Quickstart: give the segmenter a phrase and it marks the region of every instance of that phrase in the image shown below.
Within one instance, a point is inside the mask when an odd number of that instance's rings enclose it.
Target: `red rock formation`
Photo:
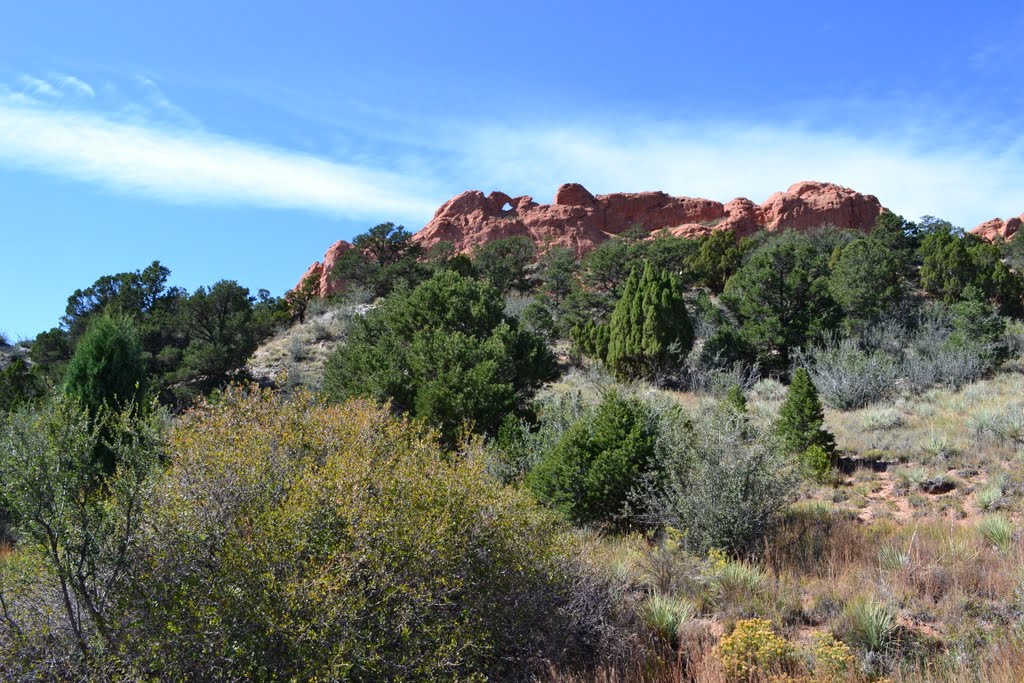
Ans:
[[[863,230],[869,229],[883,209],[877,198],[834,184],[805,181],[793,185],[787,191],[774,194],[760,206],[745,198],[737,198],[725,204],[707,199],[671,196],[662,192],[620,193],[594,196],[580,184],[566,184],[558,188],[552,205],[540,205],[528,196],[513,197],[496,191],[488,195],[476,190],[463,192],[441,205],[431,221],[413,237],[428,251],[439,242],[451,241],[458,252],[469,252],[486,243],[511,236],[526,236],[543,248],[556,245],[565,246],[582,255],[610,237],[638,226],[652,233],[666,228],[673,235],[691,238],[708,234],[713,230],[731,230],[742,238],[763,229],[782,231],[786,229],[805,230],[824,225]],[[352,246],[341,240],[329,249],[322,264],[315,263],[306,273],[320,273],[322,296],[339,291],[344,284],[330,281],[329,274],[336,259]]]
[[[428,249],[440,241],[452,241],[459,251],[471,251],[478,246],[500,238],[516,235],[525,235],[540,245],[563,245],[583,254],[610,236],[639,225],[651,232],[666,229],[678,236],[696,237],[717,229],[729,229],[743,237],[761,229],[778,230],[791,229],[803,230],[824,225],[858,229],[868,229],[883,209],[877,199],[831,183],[802,182],[774,195],[759,207],[742,197],[725,204],[707,199],[671,196],[661,192],[623,193],[594,196],[578,183],[558,187],[553,205],[539,205],[529,197],[511,198],[503,193],[464,192],[440,207],[431,221],[415,237]]]
[[[343,290],[345,283],[331,279],[330,274],[340,257],[353,248],[353,245],[344,240],[339,240],[330,246],[325,254],[323,262],[313,262],[296,284],[296,289],[303,283],[308,276],[313,275],[319,277],[319,286],[318,295],[322,297],[337,293]]]
[[[835,184],[806,181],[792,185],[785,193],[776,193],[758,207],[758,222],[769,230],[783,230],[787,229],[804,230],[826,225],[844,228],[866,229],[870,227],[883,209],[874,195],[865,195]]]
[[[1001,240],[1006,241],[1011,239],[1018,231],[1024,221],[1024,214],[1020,214],[1022,216],[1011,218],[1005,221],[999,218],[994,218],[988,221],[981,223],[969,232],[989,241]]]

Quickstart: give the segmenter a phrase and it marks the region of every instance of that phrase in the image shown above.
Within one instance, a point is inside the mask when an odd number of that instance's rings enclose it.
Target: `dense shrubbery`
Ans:
[[[758,543],[793,494],[799,479],[796,463],[772,430],[753,424],[734,395],[733,400],[689,414],[671,399],[622,393],[614,389],[604,389],[600,398],[588,398],[579,393],[546,396],[538,407],[539,426],[532,432],[527,424],[508,424],[490,455],[490,470],[508,482],[523,480],[543,501],[578,523],[643,524],[658,528],[671,527],[681,532],[686,546],[702,552],[715,547],[739,554],[756,552]]]
[[[154,440],[126,439],[117,471],[100,490],[89,453],[98,434],[84,413],[65,400],[46,413],[14,417],[3,433],[3,492],[18,513],[19,552],[0,560],[0,586],[4,619],[0,619],[0,669],[6,678],[102,678],[115,671],[128,680],[410,680],[525,679],[551,663],[587,662],[600,644],[610,611],[608,591],[574,558],[560,525],[519,493],[487,478],[477,457],[449,458],[422,429],[365,402],[326,407],[307,396],[284,402],[268,392],[229,389],[213,404],[202,404],[178,421],[169,438],[170,468],[156,480]],[[132,422],[117,423],[133,434]]]
[[[37,411],[21,411],[8,416],[0,429],[0,508],[7,507],[18,551],[0,554],[0,676],[7,680],[106,680],[116,669],[116,654],[120,645],[138,634],[120,631],[118,602],[133,592],[131,583],[145,578],[133,574],[131,557],[142,525],[141,508],[149,503],[161,453],[162,417],[156,411],[141,419],[130,403],[119,413],[102,408],[93,415],[70,397],[59,396]],[[110,473],[94,455],[101,445],[110,453],[117,469]]]
[[[493,436],[508,414],[521,414],[537,388],[557,375],[554,357],[540,338],[519,328],[516,321],[504,316],[504,301],[495,287],[445,270],[410,292],[395,293],[376,309],[354,322],[346,345],[339,347],[327,361],[324,384],[326,392],[337,400],[361,395],[392,402],[393,407],[420,417],[439,429],[446,444],[456,444],[465,428]]]
[[[591,413],[573,423],[550,449],[544,452],[527,477],[527,485],[540,501],[552,507],[577,524],[626,522],[638,511],[630,509],[646,477],[653,475],[657,467],[655,447],[657,427],[655,417],[642,402],[620,396],[614,391],[607,394]]]
[[[799,478],[793,459],[772,431],[757,428],[731,405],[725,404],[693,416],[663,464],[664,480],[660,487],[650,490],[647,495],[651,518],[659,523],[680,530],[687,546],[701,552],[716,548],[741,555],[757,552],[759,542],[775,523],[786,504],[792,500]]]

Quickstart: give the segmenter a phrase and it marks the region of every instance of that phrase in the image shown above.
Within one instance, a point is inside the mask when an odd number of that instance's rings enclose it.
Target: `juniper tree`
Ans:
[[[620,378],[650,377],[674,361],[681,361],[691,349],[694,339],[693,328],[677,278],[667,271],[657,271],[648,263],[640,276],[634,268],[627,280],[622,296],[615,306],[609,324],[607,357],[606,362],[614,374]]]
[[[127,318],[104,315],[91,323],[76,347],[65,376],[65,391],[85,409],[92,424],[98,424],[102,411],[123,412],[137,405],[144,392],[147,378],[142,346],[133,323]],[[101,436],[96,443],[94,456],[101,464],[105,474],[112,474],[115,468],[115,450],[107,441],[111,438],[105,428],[100,430]]]
[[[822,406],[816,389],[806,369],[798,368],[793,374],[791,383],[784,402],[779,413],[776,429],[787,451],[793,453],[802,453],[813,447],[821,448],[831,456],[835,453],[834,436],[823,427],[824,419]]]

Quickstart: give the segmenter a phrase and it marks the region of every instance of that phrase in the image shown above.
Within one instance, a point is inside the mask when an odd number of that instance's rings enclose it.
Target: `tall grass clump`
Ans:
[[[866,653],[883,654],[897,642],[899,635],[899,629],[896,611],[889,606],[872,598],[859,597],[853,600],[844,609],[842,615],[842,635],[843,640]]]
[[[697,607],[691,600],[658,594],[653,594],[642,601],[637,610],[645,624],[661,639],[666,643],[673,644],[678,637],[679,631],[682,626],[696,617],[698,613]]]
[[[976,529],[985,542],[993,546],[1003,553],[1008,553],[1012,548],[1014,531],[1012,522],[1003,514],[994,514],[985,517],[977,522]]]

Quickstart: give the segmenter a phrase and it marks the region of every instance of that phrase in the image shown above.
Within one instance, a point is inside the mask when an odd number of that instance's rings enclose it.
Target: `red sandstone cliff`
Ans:
[[[825,225],[864,230],[869,229],[883,209],[877,198],[835,184],[806,181],[795,184],[785,191],[776,193],[759,206],[745,198],[737,198],[725,204],[707,199],[671,196],[662,192],[620,193],[594,196],[580,184],[566,184],[558,188],[552,205],[538,204],[529,196],[511,197],[497,190],[488,195],[476,190],[461,193],[441,206],[432,219],[414,238],[427,250],[442,241],[451,241],[459,252],[468,252],[493,240],[513,236],[526,236],[542,247],[557,245],[569,247],[582,255],[610,237],[638,225],[651,233],[665,229],[678,236],[693,237],[727,229],[742,237],[763,229],[781,231],[786,229],[805,230]],[[348,242],[340,241],[331,246],[322,262],[313,263],[303,276],[319,274],[321,296],[339,291],[341,284],[330,281],[329,274],[337,258],[352,247]]]
[[[998,239],[1006,241],[1011,239],[1018,231],[1024,221],[1024,213],[1017,217],[1011,218],[1005,221],[999,218],[994,218],[980,224],[970,231],[971,233],[979,236],[989,241],[993,241]]]
[[[621,193],[594,196],[579,184],[565,184],[557,190],[553,204],[537,204],[530,196],[512,197],[498,191],[485,196],[481,191],[467,191],[446,202],[416,237],[427,249],[441,241],[452,241],[459,251],[470,251],[475,247],[505,236],[524,235],[541,245],[563,245],[583,254],[611,236],[639,225],[651,232],[667,229],[677,236],[693,237],[728,228],[741,237],[760,230],[807,229],[824,225],[858,229],[868,229],[883,209],[877,199],[831,183],[802,182],[772,196],[759,206],[742,197],[725,204],[707,199],[671,196],[661,192]]]

